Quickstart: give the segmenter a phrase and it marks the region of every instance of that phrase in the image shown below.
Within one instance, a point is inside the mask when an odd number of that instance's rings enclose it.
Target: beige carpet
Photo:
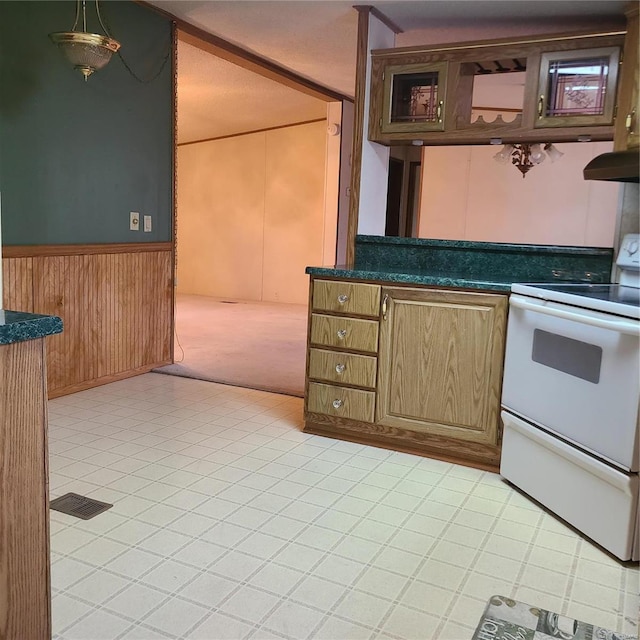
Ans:
[[[302,397],[304,390],[307,306],[281,303],[226,302],[222,299],[203,296],[178,294],[176,304],[176,324],[175,363],[155,369],[156,372],[199,379]]]

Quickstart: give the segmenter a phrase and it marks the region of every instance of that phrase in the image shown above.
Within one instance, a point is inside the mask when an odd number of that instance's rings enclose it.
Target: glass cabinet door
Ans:
[[[440,131],[444,130],[444,103],[447,63],[430,64],[390,65],[384,70],[384,99],[382,120],[380,128],[383,133],[396,132],[405,132]]]
[[[541,55],[538,96],[536,127],[599,125],[613,124],[616,86],[620,53],[620,47],[610,47],[597,49],[546,53]]]

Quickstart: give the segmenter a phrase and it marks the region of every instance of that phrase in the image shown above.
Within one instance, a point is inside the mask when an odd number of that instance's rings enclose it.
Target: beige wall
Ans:
[[[419,237],[462,240],[613,247],[618,205],[619,184],[584,180],[582,174],[583,167],[595,156],[612,149],[612,142],[562,144],[555,145],[565,155],[553,164],[549,158],[529,171],[525,177],[511,164],[500,164],[492,159],[502,146],[423,147],[423,156]]]
[[[306,304],[308,296],[308,277],[304,272],[306,265],[322,265],[325,234],[324,211],[326,138],[326,121],[307,124],[178,147],[177,292],[253,301],[269,301]],[[334,228],[326,231],[336,237]]]

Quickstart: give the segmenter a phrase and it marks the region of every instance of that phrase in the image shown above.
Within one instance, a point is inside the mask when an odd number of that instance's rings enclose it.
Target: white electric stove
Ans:
[[[622,560],[640,559],[639,487],[640,449],[640,235],[630,234],[623,239],[616,264],[621,271],[620,282],[609,284],[513,284],[510,302],[502,398],[504,431],[501,466],[503,476]]]
[[[616,264],[620,270],[620,283],[606,284],[563,283],[559,284],[548,283],[536,284],[512,284],[512,292],[545,300],[553,301],[636,319],[640,319],[640,234],[628,234],[623,239]]]

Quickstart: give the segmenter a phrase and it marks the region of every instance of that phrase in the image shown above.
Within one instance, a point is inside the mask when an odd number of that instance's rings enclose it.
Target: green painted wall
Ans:
[[[117,56],[85,83],[81,73],[73,69],[47,35],[52,32],[70,30],[75,17],[75,1],[0,1],[0,188],[2,200],[2,233],[3,245],[32,245],[168,241],[172,238],[171,221],[173,178],[171,21],[130,1],[100,2],[101,11],[112,36],[122,43],[121,54],[131,69],[143,80],[152,78],[168,59],[157,78],[145,84],[134,79]],[[153,215],[153,232],[129,231],[129,211]],[[87,0],[88,31],[99,32],[93,0]]]

